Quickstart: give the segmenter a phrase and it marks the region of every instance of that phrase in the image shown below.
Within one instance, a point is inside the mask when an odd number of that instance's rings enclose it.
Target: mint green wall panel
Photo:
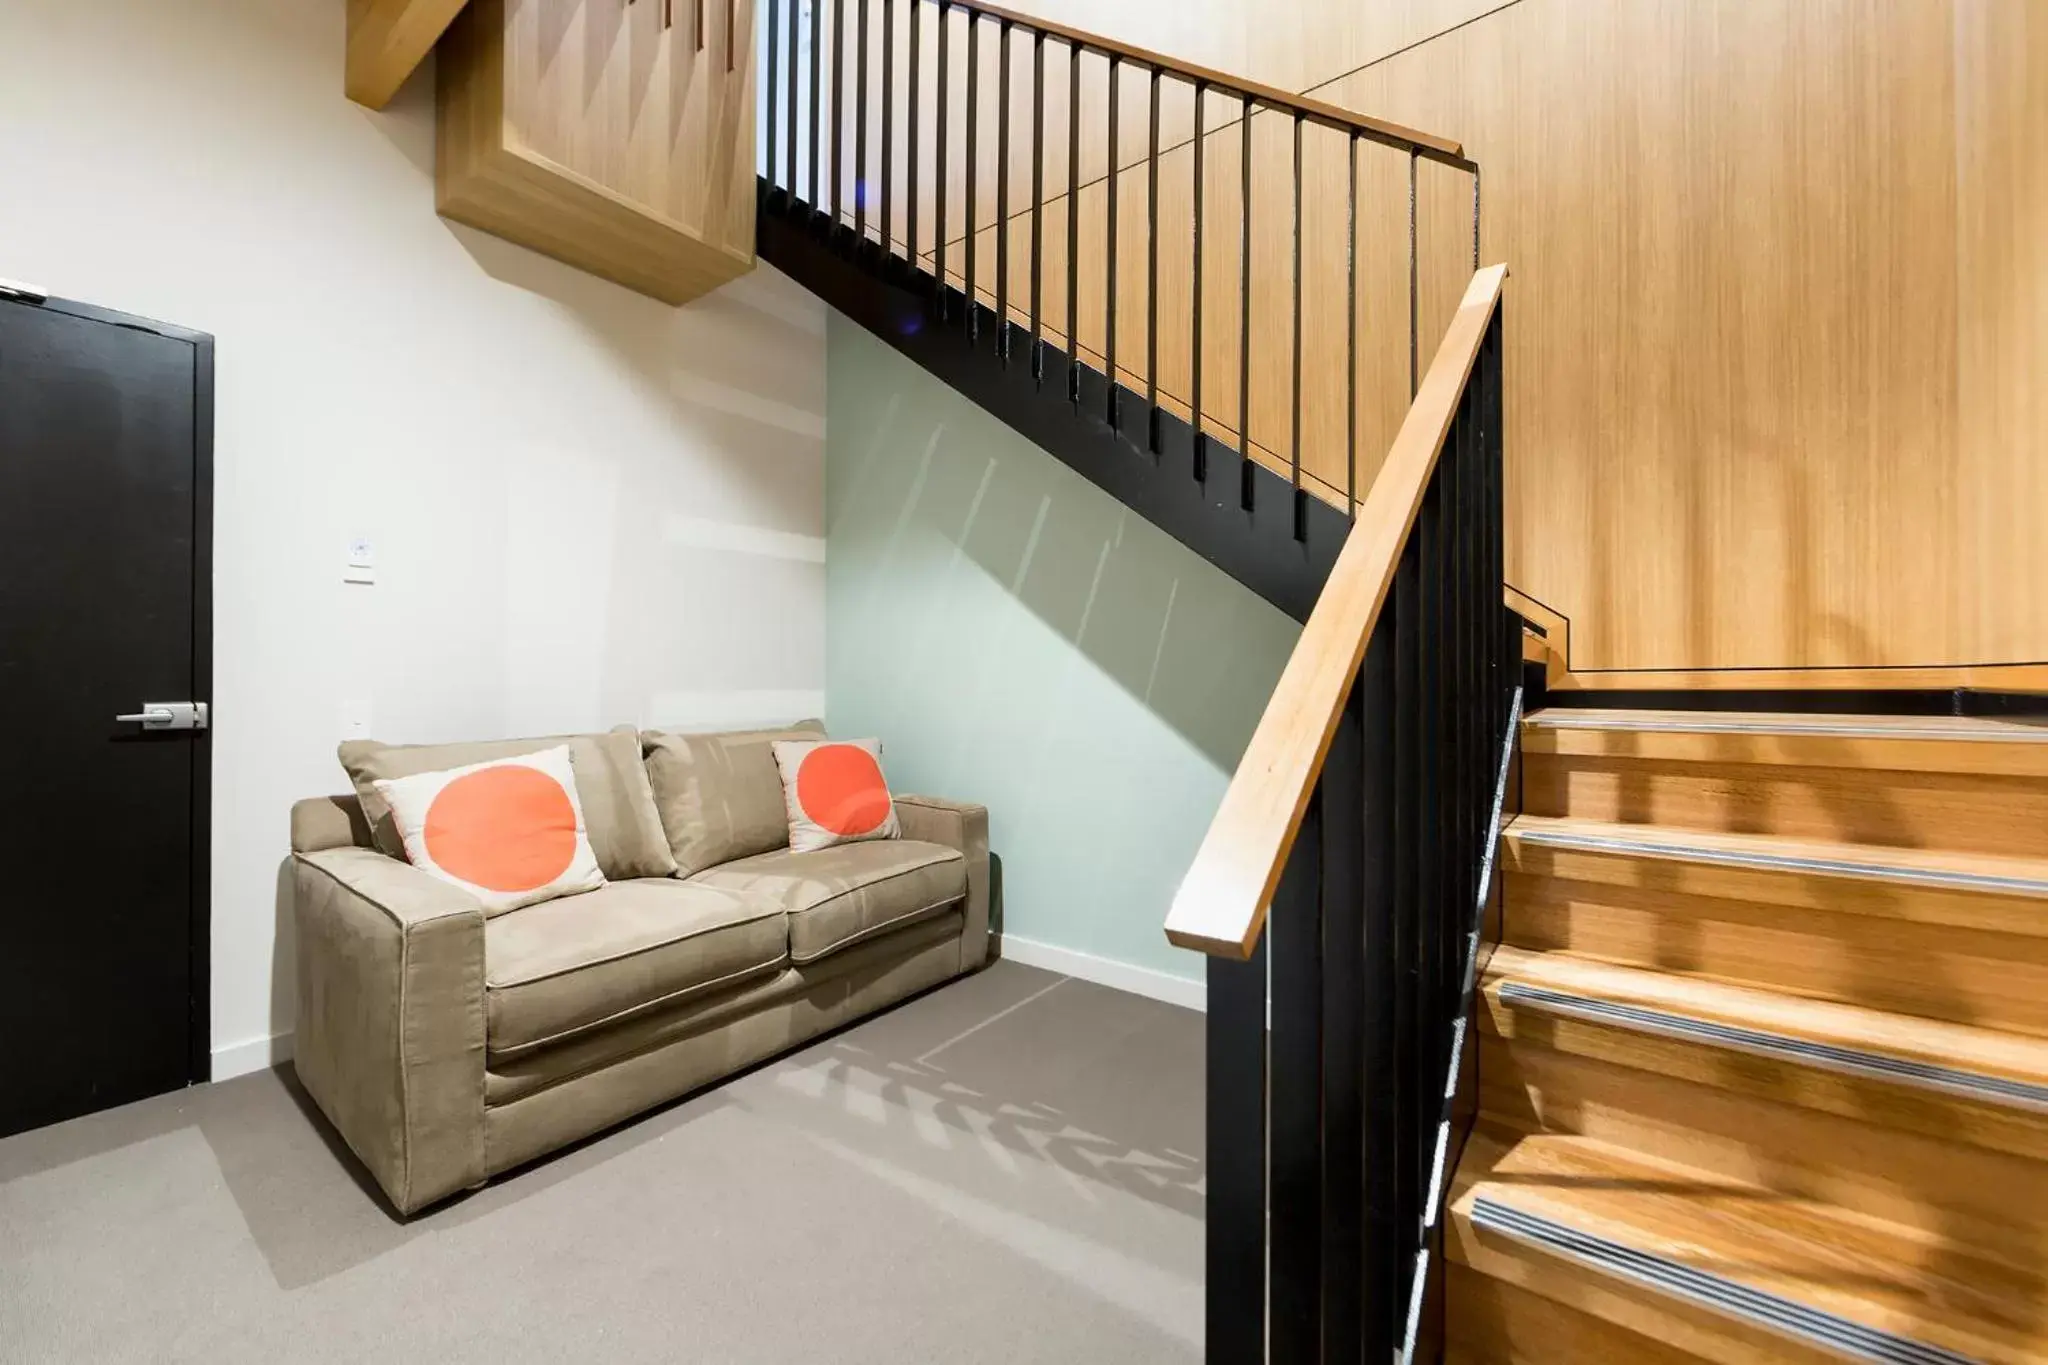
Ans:
[[[827,455],[827,720],[834,735],[880,737],[892,787],[981,802],[990,807],[992,847],[1003,862],[1006,934],[1147,970],[1198,980],[1202,961],[1164,941],[1162,919],[1300,630],[1295,623],[1047,453],[857,326],[834,314],[829,323]]]

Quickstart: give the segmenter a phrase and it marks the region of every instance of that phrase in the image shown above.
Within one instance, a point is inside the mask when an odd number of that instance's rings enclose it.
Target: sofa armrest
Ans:
[[[484,1120],[485,1017],[483,908],[459,888],[371,849],[348,847],[295,853],[293,872],[298,994],[295,1066],[304,1086],[402,1213],[410,1212],[485,1179]]]
[[[897,795],[894,802],[904,838],[940,844],[959,850],[967,861],[968,885],[962,943],[961,971],[971,971],[983,965],[989,954],[990,876],[988,812],[985,806],[947,801],[936,797],[917,795]]]
[[[370,828],[356,796],[348,795],[303,799],[294,803],[290,816],[291,849],[296,853],[311,853],[331,849],[358,846],[366,849],[373,847]]]

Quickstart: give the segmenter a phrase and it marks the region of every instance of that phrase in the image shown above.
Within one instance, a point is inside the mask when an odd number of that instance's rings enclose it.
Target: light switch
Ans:
[[[362,739],[371,737],[371,703],[367,699],[343,701],[340,706],[340,721],[341,739]]]
[[[367,537],[354,537],[348,542],[343,578],[345,584],[374,585],[376,581],[373,541]]]

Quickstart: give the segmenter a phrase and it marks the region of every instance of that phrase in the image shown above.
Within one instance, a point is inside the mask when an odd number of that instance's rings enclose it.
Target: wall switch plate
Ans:
[[[340,703],[340,727],[342,739],[363,739],[371,737],[371,703],[367,700],[350,700]]]
[[[350,539],[347,548],[343,579],[345,584],[374,585],[376,581],[373,541],[368,537],[357,536]]]

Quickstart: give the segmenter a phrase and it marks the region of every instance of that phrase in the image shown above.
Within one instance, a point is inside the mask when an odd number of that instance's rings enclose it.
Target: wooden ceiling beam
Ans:
[[[467,0],[348,0],[345,91],[349,98],[372,109],[384,109],[462,9]]]

